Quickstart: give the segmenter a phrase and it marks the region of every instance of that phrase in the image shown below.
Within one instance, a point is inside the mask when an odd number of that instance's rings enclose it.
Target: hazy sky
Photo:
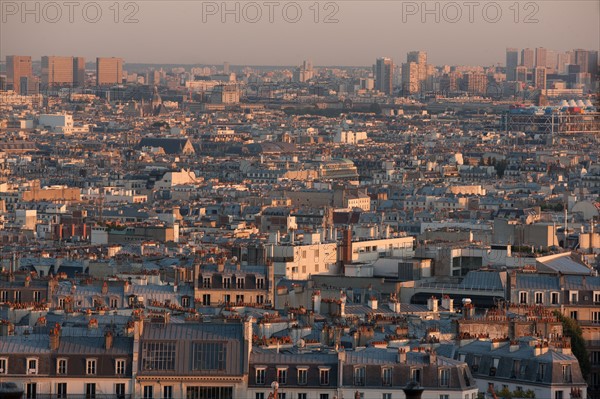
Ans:
[[[226,6],[233,13],[225,14],[222,1],[192,1],[142,0],[116,3],[120,11],[117,16],[114,0],[78,1],[75,6],[64,5],[65,0],[26,2],[32,14],[25,14],[21,1],[0,0],[2,16],[0,28],[0,58],[10,55],[31,55],[36,61],[43,55],[70,55],[85,56],[90,61],[97,56],[122,56],[126,62],[171,63],[199,63],[216,64],[228,60],[231,64],[266,65],[298,65],[304,59],[311,59],[315,65],[372,65],[376,57],[389,56],[397,63],[405,62],[407,51],[420,49],[428,52],[429,62],[437,65],[450,64],[477,65],[505,64],[505,47],[544,47],[561,51],[575,48],[596,49],[600,48],[600,2],[596,0],[583,1],[545,0],[530,2],[498,1],[456,1],[426,2],[425,7],[432,13],[424,14],[423,2],[392,0],[385,1],[349,0],[325,1],[303,0],[290,1],[278,0],[227,2]],[[131,24],[123,22],[129,13],[134,13]],[[326,16],[332,14],[331,23],[325,23]]]

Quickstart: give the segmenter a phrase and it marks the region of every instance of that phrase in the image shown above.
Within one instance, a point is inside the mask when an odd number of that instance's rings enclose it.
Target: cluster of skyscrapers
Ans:
[[[41,61],[41,73],[39,77],[33,75],[32,60],[30,56],[13,56],[6,56],[7,68],[7,87],[20,94],[30,94],[38,91],[40,87],[44,89],[64,87],[81,87],[86,85],[85,57],[61,56],[42,56]],[[123,59],[111,57],[112,58],[97,57],[96,62],[96,86],[121,84],[123,75]]]
[[[598,51],[594,51],[578,49],[561,53],[540,47],[535,49],[527,48],[523,49],[511,48],[506,48],[506,80],[520,82],[533,82],[535,89],[545,90],[547,87],[547,79],[549,75],[568,75],[568,80],[570,84],[575,85],[580,84],[585,85],[595,81],[597,76],[598,55]]]

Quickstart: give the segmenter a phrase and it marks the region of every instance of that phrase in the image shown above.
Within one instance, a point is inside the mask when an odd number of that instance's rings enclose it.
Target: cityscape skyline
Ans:
[[[0,58],[13,54],[30,54],[35,60],[49,52],[57,55],[77,53],[88,59],[98,56],[113,56],[123,58],[133,63],[167,63],[175,60],[183,64],[216,64],[227,60],[233,65],[295,65],[299,54],[311,59],[318,65],[367,66],[374,58],[386,56],[399,65],[406,52],[416,48],[424,49],[431,54],[429,62],[433,64],[491,65],[503,62],[505,47],[533,48],[538,47],[552,48],[562,52],[572,47],[600,49],[600,26],[597,17],[600,7],[596,2],[580,1],[563,4],[553,2],[540,4],[535,16],[536,23],[524,23],[525,10],[521,8],[518,17],[506,4],[502,6],[500,19],[496,23],[479,13],[473,13],[473,24],[467,18],[466,10],[460,11],[465,15],[456,23],[452,23],[442,7],[436,16],[424,13],[408,14],[403,5],[386,2],[369,3],[368,7],[358,2],[340,2],[336,13],[337,23],[322,23],[324,10],[319,14],[320,22],[314,23],[312,10],[304,9],[298,24],[275,18],[273,24],[263,20],[253,24],[245,21],[242,14],[239,23],[233,22],[237,16],[204,15],[200,4],[185,2],[169,3],[171,12],[178,15],[177,31],[173,34],[161,33],[165,28],[155,29],[165,23],[161,19],[166,13],[160,2],[140,3],[135,14],[136,23],[114,23],[111,10],[105,9],[99,22],[92,24],[76,18],[72,24],[63,19],[54,24],[46,22],[42,16],[39,23],[22,23],[17,10],[15,15],[10,15],[4,10],[0,42]],[[75,38],[65,25],[81,32]],[[103,37],[91,46],[88,41],[94,37]],[[211,43],[203,42],[204,35],[211,37]],[[355,28],[366,25],[370,26],[368,30]],[[125,12],[121,9],[120,20]]]

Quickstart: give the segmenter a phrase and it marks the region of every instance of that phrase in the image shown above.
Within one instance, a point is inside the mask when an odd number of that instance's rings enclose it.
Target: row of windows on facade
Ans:
[[[211,298],[211,294],[202,294],[202,305],[206,306],[210,306],[212,303]],[[231,294],[222,294],[222,302],[227,304],[228,303],[233,303]],[[235,303],[245,303],[245,295],[235,295]],[[263,304],[265,299],[264,295],[256,295],[256,303]]]
[[[181,297],[180,302],[182,307],[189,307],[191,303],[191,297],[186,295]],[[127,296],[127,302],[129,307],[133,307],[137,303],[138,297],[134,295]],[[109,308],[115,309],[119,307],[118,302],[119,302],[118,298],[109,298]],[[93,307],[99,307],[104,306],[104,300],[101,298],[93,298]],[[60,297],[58,300],[58,305],[60,308],[64,308],[66,303],[66,298]],[[81,301],[77,301],[76,306],[80,307],[83,306],[83,301],[79,300]],[[150,307],[152,305],[153,299],[150,298],[147,300]],[[165,306],[169,306],[171,302],[168,298],[165,302]]]
[[[15,303],[21,303],[22,293],[22,291],[18,290],[13,291],[12,296],[12,298],[9,298],[9,291],[3,290],[1,291],[0,292],[0,302],[4,302],[11,301]],[[36,302],[40,302],[42,299],[42,292],[40,291],[33,291],[33,301]]]
[[[354,367],[353,385],[358,386],[364,386],[366,382],[366,371],[365,367]],[[385,386],[391,386],[393,369],[391,367],[381,369],[381,383]],[[319,379],[320,385],[330,385],[330,368],[319,367]],[[439,370],[439,386],[444,387],[449,386],[450,370],[444,368]],[[306,385],[308,382],[308,368],[303,368],[297,367],[297,380],[299,385]],[[288,383],[288,368],[277,368],[277,382],[283,386]],[[257,385],[266,384],[266,367],[264,368],[256,368],[256,372],[255,379]],[[422,372],[422,368],[411,368],[411,380],[422,384],[421,378]]]
[[[60,399],[65,399],[69,397],[69,393],[68,384],[64,382],[56,383],[55,392],[55,398]],[[38,394],[37,383],[33,382],[25,384],[25,399],[38,399]],[[84,383],[84,395],[86,399],[96,399],[96,383]],[[114,394],[116,399],[124,399],[126,396],[126,383],[114,383]],[[43,397],[48,397],[44,393]]]
[[[31,375],[39,374],[38,373],[39,358],[25,358],[26,374]],[[61,375],[68,375],[68,359],[64,358],[58,358],[56,362],[56,374]],[[97,366],[98,362],[97,359],[86,359],[85,364],[85,374],[90,375],[97,375]],[[115,375],[124,375],[126,371],[126,359],[115,359],[114,366]],[[0,360],[0,374],[9,374],[9,357],[2,357]],[[23,361],[21,358],[17,361]]]
[[[550,303],[554,305],[559,305],[560,292],[550,292]],[[519,302],[522,304],[528,304],[529,293],[525,291],[521,291],[519,294]],[[534,294],[535,304],[544,304],[544,292],[535,292]],[[576,304],[579,300],[579,291],[571,291],[569,298],[571,304]],[[593,292],[593,300],[595,304],[600,304],[600,292]],[[583,300],[587,302],[590,299],[586,296]]]
[[[192,350],[191,354],[192,364],[192,370],[204,370],[208,371],[213,370],[226,370],[226,361],[227,349],[226,344],[215,342],[197,342],[192,344]],[[176,344],[173,342],[144,342],[142,350],[142,370],[149,371],[174,370],[175,366]]]
[[[511,378],[517,378],[521,376],[526,375],[528,364],[516,358],[513,362],[511,373]],[[542,381],[546,378],[550,365],[549,363],[538,363],[536,377],[537,381]],[[562,364],[562,376],[563,382],[572,382],[571,365],[569,364]],[[471,370],[478,373],[481,360],[481,356],[474,356],[471,363]],[[492,360],[492,365],[489,371],[489,376],[494,376],[499,365],[500,358],[493,357]],[[465,361],[465,355],[461,354],[459,357],[460,361]]]
[[[245,287],[245,278],[241,277],[237,277],[235,280],[235,285],[233,288],[244,289]],[[203,277],[201,281],[202,281],[202,288],[212,288],[212,277]],[[232,279],[231,277],[223,277],[222,282],[222,288],[232,288]],[[257,278],[255,281],[256,289],[265,289],[265,278]]]

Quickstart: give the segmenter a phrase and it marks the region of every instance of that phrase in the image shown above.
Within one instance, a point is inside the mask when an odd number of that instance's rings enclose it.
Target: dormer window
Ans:
[[[33,375],[38,374],[38,359],[36,358],[27,358],[27,365],[26,370],[28,375]]]

